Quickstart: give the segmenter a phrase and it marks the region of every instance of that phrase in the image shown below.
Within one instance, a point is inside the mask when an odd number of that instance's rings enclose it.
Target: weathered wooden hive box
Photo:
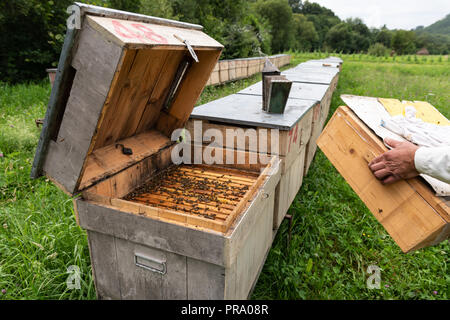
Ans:
[[[260,60],[262,59],[255,57],[257,58],[248,58],[248,76],[252,76],[257,73],[260,72],[261,68],[260,66],[261,64]]]
[[[302,85],[311,84],[315,90],[315,93],[321,93],[323,86],[327,86],[327,89],[324,95],[319,99],[320,104],[315,107],[313,119],[311,138],[307,147],[305,165],[305,174],[307,174],[310,166],[314,158],[317,148],[317,144],[316,142],[322,131],[325,123],[328,116],[331,103],[332,96],[337,86],[339,77],[339,68],[319,67],[313,67],[303,64],[301,64],[296,67],[282,72],[287,78],[295,83],[301,83]],[[301,96],[306,90],[298,90],[299,96]]]
[[[269,114],[262,111],[262,91],[258,94],[234,94],[218,100],[213,101],[195,108],[186,127],[192,139],[198,144],[207,144],[211,143],[202,139],[203,134],[211,129],[219,130],[224,137],[222,141],[213,141],[216,146],[224,146],[231,149],[262,154],[267,153],[277,155],[281,160],[281,179],[275,191],[275,207],[273,213],[273,230],[277,231],[290,206],[302,184],[306,150],[311,134],[313,114],[314,107],[320,103],[316,100],[289,99],[284,114]],[[226,142],[227,131],[231,135],[236,135],[236,139],[230,147]],[[249,135],[255,133],[256,140],[252,144]],[[242,139],[240,145],[238,139]]]
[[[228,67],[229,77],[229,81],[233,81],[236,80],[237,76],[236,75],[236,61],[234,60],[229,60]]]
[[[209,79],[209,85],[215,85],[220,83],[220,69],[219,62],[217,62],[213,70]]]
[[[349,108],[345,106],[338,109],[328,123],[318,141],[318,145],[324,153],[390,235],[403,252],[409,252],[439,243],[450,236],[450,197],[438,197],[426,183],[420,178],[399,181],[391,185],[383,185],[375,177],[369,169],[368,164],[371,160],[387,151],[386,147],[380,138]]]
[[[265,164],[249,161],[251,153],[234,151],[232,165],[216,165],[200,161],[197,165],[172,163],[172,153],[183,145],[171,140],[173,131],[184,126],[222,51],[223,46],[202,32],[199,26],[89,6],[81,5],[82,29],[68,31],[60,61],[56,84],[51,97],[32,172],[33,178],[44,174],[70,195],[82,195],[74,200],[77,223],[87,231],[94,277],[98,297],[105,299],[246,299],[256,280],[272,241],[274,193],[280,177],[276,158],[270,158]],[[213,155],[226,155],[220,147],[203,151]],[[192,162],[196,153],[182,155]],[[244,161],[236,164],[241,154]]]
[[[243,59],[237,59],[235,60],[236,68],[236,80],[245,78],[246,76],[247,78],[247,61]]]
[[[230,80],[229,75],[229,60],[220,60],[219,63],[219,73],[220,83],[225,83],[229,81]]]

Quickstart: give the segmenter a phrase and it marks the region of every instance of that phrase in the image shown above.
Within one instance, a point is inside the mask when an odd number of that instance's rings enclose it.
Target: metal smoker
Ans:
[[[263,111],[270,113],[283,114],[285,109],[291,88],[292,82],[282,75],[279,69],[271,63],[269,59],[266,59],[264,67],[262,71],[262,85],[263,91],[262,95],[263,99]]]

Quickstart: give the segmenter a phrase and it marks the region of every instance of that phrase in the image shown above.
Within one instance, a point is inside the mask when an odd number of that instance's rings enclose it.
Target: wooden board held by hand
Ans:
[[[383,185],[377,180],[368,167],[368,163],[377,156],[387,151],[383,143],[348,107],[339,107],[329,122],[318,140],[318,145],[324,153],[394,240],[405,253],[436,244],[450,237],[450,202],[444,198],[436,197],[430,188],[419,178],[401,181],[391,185]]]

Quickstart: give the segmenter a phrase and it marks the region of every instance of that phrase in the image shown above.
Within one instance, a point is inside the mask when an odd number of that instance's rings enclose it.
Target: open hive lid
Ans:
[[[34,179],[44,174],[67,193],[73,195],[173,145],[171,138],[173,131],[184,126],[221,53],[223,46],[203,32],[201,26],[76,3],[80,11],[80,29],[68,29],[60,59],[54,87],[52,91],[31,174]],[[123,147],[132,150],[130,154]]]

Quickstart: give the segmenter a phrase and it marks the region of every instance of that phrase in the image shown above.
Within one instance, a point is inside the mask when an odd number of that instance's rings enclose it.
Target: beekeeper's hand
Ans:
[[[381,155],[370,162],[369,167],[377,179],[378,179],[384,184],[390,184],[403,179],[409,179],[420,175],[415,166],[415,154],[419,147],[412,143],[408,142],[402,142],[387,138],[383,141],[393,148],[393,149]]]

